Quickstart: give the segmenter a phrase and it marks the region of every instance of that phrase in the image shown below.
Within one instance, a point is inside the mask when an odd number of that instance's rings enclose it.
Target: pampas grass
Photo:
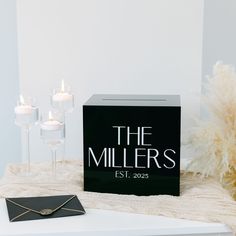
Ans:
[[[202,102],[207,112],[207,119],[199,121],[197,125],[190,136],[190,145],[194,148],[196,155],[187,168],[196,173],[200,173],[204,176],[213,176],[219,180],[225,188],[229,189],[233,197],[236,199],[236,75],[235,68],[231,65],[226,65],[218,61],[213,68],[213,75],[207,78],[207,82],[204,87],[205,89],[205,94],[202,98]]]

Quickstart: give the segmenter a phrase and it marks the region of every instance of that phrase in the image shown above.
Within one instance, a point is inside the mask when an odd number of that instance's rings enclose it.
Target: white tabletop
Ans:
[[[183,220],[158,216],[152,216],[103,210],[87,209],[86,215],[52,219],[18,222],[9,222],[5,199],[0,199],[0,236],[8,236],[12,235],[25,236],[29,235],[32,236],[51,236],[55,235],[60,236],[73,236],[77,235],[84,236],[104,236],[127,235],[131,236],[142,235],[208,235],[212,236],[217,235],[232,236],[230,229],[224,225],[216,223],[205,223],[194,221]]]

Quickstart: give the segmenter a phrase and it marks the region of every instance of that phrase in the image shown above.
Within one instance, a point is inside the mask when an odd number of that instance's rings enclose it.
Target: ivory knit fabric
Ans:
[[[56,176],[52,176],[50,163],[40,163],[32,165],[32,175],[27,177],[23,175],[25,169],[25,165],[13,164],[8,166],[3,177],[0,181],[0,197],[16,197],[41,196],[67,194],[76,194],[85,208],[92,208],[108,210],[114,210],[126,212],[152,215],[156,215],[208,222],[219,222],[228,225],[236,234],[236,202],[230,196],[226,190],[222,188],[220,184],[212,178],[206,178],[203,180],[198,177],[190,173],[181,173],[181,195],[178,197],[166,195],[146,196],[125,195],[89,192],[83,191],[83,167],[81,161],[65,161],[67,162],[57,164],[57,171]]]

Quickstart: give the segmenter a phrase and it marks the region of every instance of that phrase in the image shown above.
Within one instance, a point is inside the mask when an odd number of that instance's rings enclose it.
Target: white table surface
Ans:
[[[5,199],[0,199],[0,236],[8,236],[12,235],[25,236],[57,236],[73,236],[77,235],[82,236],[108,236],[125,235],[129,236],[144,235],[190,235],[231,236],[233,235],[228,227],[222,224],[214,223],[207,223],[177,219],[165,217],[126,213],[103,210],[87,209],[86,215],[52,219],[20,222],[9,222]]]

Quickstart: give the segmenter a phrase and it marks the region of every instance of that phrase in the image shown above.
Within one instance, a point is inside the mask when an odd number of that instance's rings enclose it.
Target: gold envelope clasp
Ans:
[[[49,215],[51,215],[54,211],[51,209],[42,209],[41,211],[40,209],[40,214],[44,216]]]

